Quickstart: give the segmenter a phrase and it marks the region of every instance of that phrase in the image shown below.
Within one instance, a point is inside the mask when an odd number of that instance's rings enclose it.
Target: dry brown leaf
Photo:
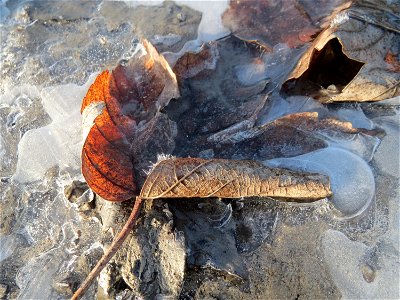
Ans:
[[[324,118],[319,116],[318,112],[301,112],[288,115],[280,118],[271,123],[271,125],[286,125],[305,131],[334,131],[343,133],[347,134],[351,134],[364,133],[370,135],[375,135],[379,132],[376,130],[370,130],[362,128],[354,128],[351,122],[343,121],[330,117],[326,117]]]
[[[307,173],[298,173],[284,169],[268,168],[258,161],[244,160],[236,160],[214,159],[209,160],[197,158],[172,158],[159,161],[148,176],[142,188],[140,197],[144,199],[173,198],[187,198],[198,197],[202,198],[213,197],[230,198],[253,197],[264,197],[287,198],[299,200],[316,200],[328,197],[332,194],[330,189],[329,178],[323,175]]]
[[[307,146],[311,146],[310,141],[305,140],[301,141],[306,138],[303,136],[299,137],[300,132],[297,133],[290,129],[290,128],[298,130],[302,132],[323,131],[329,131],[346,134],[351,134],[364,133],[370,135],[377,135],[379,131],[353,127],[351,122],[342,121],[331,117],[320,117],[318,112],[301,112],[284,116],[266,124],[258,127],[249,127],[249,129],[238,131],[223,130],[209,137],[209,141],[220,144],[227,143],[231,144],[249,140],[262,134],[266,135],[263,143],[267,143],[285,144],[285,140],[289,139],[293,141],[299,140],[298,141]],[[308,148],[308,152],[315,150],[317,150]]]
[[[399,31],[395,31],[390,27],[377,22],[366,22],[358,17],[364,10],[366,15],[371,14],[371,7],[366,8],[356,3],[347,10],[336,16],[330,27],[323,31],[315,40],[312,45],[303,55],[283,86],[282,91],[291,95],[307,95],[318,99],[322,102],[349,101],[378,101],[400,95],[399,85],[400,81],[400,73],[393,69],[393,65],[385,61],[388,51],[396,53],[399,43]],[[393,8],[375,6],[374,11],[382,11],[381,18],[390,19],[390,12]]]

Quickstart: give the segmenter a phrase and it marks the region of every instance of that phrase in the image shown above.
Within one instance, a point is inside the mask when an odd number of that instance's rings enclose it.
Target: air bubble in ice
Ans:
[[[374,197],[375,193],[375,182],[373,174],[368,164],[360,157],[348,151],[339,148],[331,147],[319,150],[295,157],[291,158],[279,158],[270,160],[265,162],[267,165],[311,172],[316,172],[328,175],[331,181],[331,186],[333,193],[332,201],[335,207],[342,213],[344,218],[350,218],[359,215],[368,208]]]

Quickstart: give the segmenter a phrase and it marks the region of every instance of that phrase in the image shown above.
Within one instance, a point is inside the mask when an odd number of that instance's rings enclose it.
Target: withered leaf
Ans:
[[[354,2],[351,7],[344,11],[333,20],[330,27],[324,30],[315,40],[312,45],[304,54],[282,87],[282,91],[290,95],[304,95],[311,96],[322,102],[349,101],[378,101],[400,95],[400,73],[396,68],[396,64],[390,53],[397,53],[399,41],[399,31],[390,26],[391,15],[397,15],[399,11],[381,2],[374,7],[369,5],[363,6],[362,2]],[[367,16],[380,14],[379,23],[375,18],[369,22],[360,18],[361,14]]]
[[[117,66],[112,72],[105,71],[98,76],[83,100],[81,112],[83,113],[96,103],[104,102],[104,108],[100,115],[96,117],[83,146],[82,155],[82,172],[89,186],[102,197],[111,201],[123,201],[133,197],[136,192],[136,186],[132,154],[131,153],[132,144],[138,143],[136,136],[138,129],[138,124],[141,123],[140,129],[155,116],[159,109],[166,105],[170,99],[179,95],[175,76],[165,60],[154,48],[150,43],[145,40],[140,44],[139,53],[125,64]]]
[[[171,198],[189,198],[196,197],[205,198],[209,197],[236,198],[256,196],[261,197],[287,198],[299,200],[318,200],[332,195],[328,176],[310,173],[298,173],[284,169],[268,168],[258,161],[238,160],[187,158],[170,158],[158,162],[148,176],[141,190],[140,197],[144,199]]]
[[[283,145],[286,138],[293,139],[297,139],[297,134],[293,132],[289,133],[285,131],[288,127],[296,129],[303,132],[322,131],[326,132],[329,131],[346,134],[351,134],[364,133],[370,135],[375,135],[379,132],[375,130],[369,130],[362,128],[354,128],[351,122],[342,121],[331,117],[321,117],[318,112],[301,112],[287,115],[265,124],[261,126],[253,127],[246,130],[238,131],[223,130],[209,137],[209,141],[216,143],[236,143],[251,139],[264,133],[266,134],[265,143],[268,141],[268,143],[274,142],[274,136],[278,144],[281,139]],[[304,144],[308,144],[305,140]]]
[[[344,121],[331,117],[321,117],[318,112],[299,112],[301,113],[296,113],[285,116],[278,119],[272,123],[277,125],[281,124],[285,124],[295,128],[300,129],[304,131],[334,131],[348,134],[352,134],[363,133],[371,135],[376,135],[378,132],[375,130],[370,130],[362,128],[354,128],[351,122]]]
[[[321,25],[325,26],[324,18],[332,14],[333,11],[339,10],[348,5],[349,1],[342,0],[330,1],[325,0],[311,1],[304,1],[288,0],[282,1],[262,0],[249,0],[245,1],[231,0],[229,9],[223,14],[223,24],[231,30],[235,36],[245,40],[257,42],[270,49],[278,43],[285,43],[292,47],[297,47],[311,41],[316,34],[321,30]]]
[[[224,158],[247,159],[264,160],[279,157],[291,157],[300,155],[324,148],[328,146],[328,141],[338,139],[353,140],[357,134],[361,133],[366,135],[375,136],[381,133],[376,129],[369,130],[362,128],[354,128],[351,123],[339,120],[332,117],[322,117],[316,112],[302,112],[284,116],[261,126],[257,126],[235,132],[228,130],[221,131],[209,137],[214,144],[213,150],[216,157]]]

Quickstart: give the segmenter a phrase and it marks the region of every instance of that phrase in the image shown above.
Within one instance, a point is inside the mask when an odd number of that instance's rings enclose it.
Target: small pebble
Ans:
[[[369,283],[373,282],[375,280],[376,274],[375,270],[370,266],[368,265],[364,265],[363,267],[362,265],[361,271],[363,275],[364,280]]]
[[[7,293],[7,285],[1,284],[0,285],[0,299],[4,299],[7,297],[5,297]]]
[[[178,13],[177,16],[177,20],[178,18],[179,22],[184,22],[186,19],[186,15],[182,13]]]

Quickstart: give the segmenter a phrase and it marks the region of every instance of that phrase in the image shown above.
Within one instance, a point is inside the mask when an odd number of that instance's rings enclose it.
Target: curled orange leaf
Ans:
[[[135,177],[132,153],[132,145],[139,142],[135,137],[140,122],[142,126],[154,118],[159,109],[167,104],[170,99],[178,96],[176,78],[165,59],[159,54],[150,43],[145,40],[138,46],[136,55],[123,65],[119,65],[111,72],[105,71],[100,74],[89,89],[87,94],[83,99],[81,111],[83,115],[92,107],[100,103],[104,105],[100,114],[95,119],[86,138],[82,152],[82,172],[90,187],[103,198],[112,201],[123,201],[131,198],[136,194],[137,186]]]

